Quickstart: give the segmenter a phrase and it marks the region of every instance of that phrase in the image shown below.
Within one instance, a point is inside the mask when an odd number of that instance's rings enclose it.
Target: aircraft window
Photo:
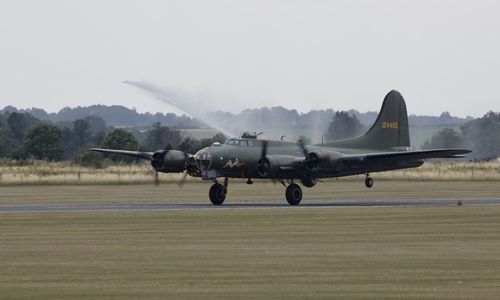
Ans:
[[[238,144],[240,147],[246,147],[248,146],[248,142],[245,140],[240,140]]]
[[[229,139],[226,143],[226,144],[231,145],[237,145],[237,140],[233,139]]]

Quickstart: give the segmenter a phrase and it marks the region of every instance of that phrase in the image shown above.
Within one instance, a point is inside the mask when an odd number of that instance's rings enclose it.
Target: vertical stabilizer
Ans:
[[[401,150],[410,147],[410,143],[408,119],[406,105],[402,95],[398,92],[392,89],[385,97],[379,114],[375,122],[369,130],[364,135],[357,138],[338,141],[324,145],[339,148],[362,149],[393,150]]]

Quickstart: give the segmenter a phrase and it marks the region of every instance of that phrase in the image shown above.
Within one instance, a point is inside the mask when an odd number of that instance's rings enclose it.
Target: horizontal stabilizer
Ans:
[[[341,158],[342,162],[347,164],[366,163],[395,162],[410,161],[427,159],[436,158],[458,158],[463,157],[463,155],[471,152],[470,150],[462,149],[434,149],[432,150],[406,151],[396,152],[391,152],[367,154],[351,155],[345,155]]]

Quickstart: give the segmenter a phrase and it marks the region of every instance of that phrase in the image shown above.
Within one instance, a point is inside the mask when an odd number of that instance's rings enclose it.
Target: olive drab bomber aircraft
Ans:
[[[229,138],[224,144],[216,143],[199,151],[195,155],[177,150],[161,150],[154,152],[144,152],[93,148],[92,151],[129,156],[149,160],[156,172],[173,173],[185,172],[184,179],[189,175],[214,182],[209,191],[209,198],[213,205],[222,205],[227,195],[229,178],[245,178],[248,184],[253,183],[252,179],[268,179],[280,182],[286,188],[285,197],[290,205],[298,205],[302,198],[302,191],[297,182],[308,188],[315,186],[320,179],[365,174],[365,186],[370,189],[375,183],[369,174],[377,172],[420,167],[427,158],[459,158],[472,151],[464,149],[454,149],[412,150],[410,142],[408,119],[405,101],[400,93],[393,90],[386,95],[381,110],[372,127],[361,137],[314,145],[306,145],[300,141],[293,142],[258,139],[258,134],[246,133],[239,138]]]

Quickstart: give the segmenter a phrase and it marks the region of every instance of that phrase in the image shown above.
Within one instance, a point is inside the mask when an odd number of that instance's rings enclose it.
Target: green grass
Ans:
[[[270,298],[293,299],[495,299],[500,293],[500,206],[455,206],[451,207],[410,207],[388,208],[366,207],[298,208],[293,207],[268,209],[125,212],[0,213],[0,299],[266,299]],[[187,184],[182,190],[176,184],[146,185],[116,185],[0,186],[0,205],[127,203],[208,203],[208,183]],[[366,189],[361,178],[357,181],[328,182],[311,189],[304,189],[304,202],[311,199],[347,200],[351,199],[486,198],[500,196],[500,184],[493,182],[378,181],[373,189]],[[263,182],[247,185],[239,181],[232,181],[226,202],[252,202],[285,203],[283,186]]]
[[[25,213],[0,213],[0,298],[5,299],[243,299],[266,299],[270,298],[293,299],[389,299],[393,298],[416,299],[495,299],[500,293],[500,207],[463,206],[431,208],[338,208],[318,209],[290,208],[280,209],[147,212]]]

